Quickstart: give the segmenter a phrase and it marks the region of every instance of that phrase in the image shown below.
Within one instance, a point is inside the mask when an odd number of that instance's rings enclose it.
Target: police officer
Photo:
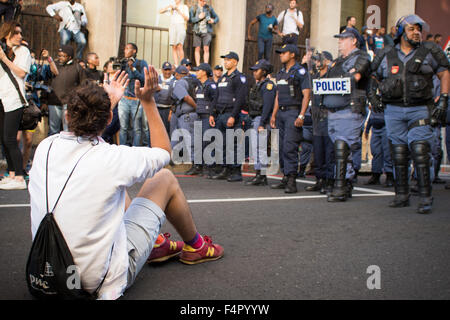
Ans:
[[[246,182],[246,185],[267,185],[266,169],[268,164],[267,149],[267,142],[264,144],[260,144],[260,134],[267,134],[270,127],[270,120],[273,110],[276,93],[276,88],[273,82],[267,77],[273,70],[273,66],[266,59],[262,59],[249,69],[253,71],[256,82],[255,86],[250,91],[248,103],[252,129],[251,140],[252,153],[255,161],[254,167],[256,172],[256,176],[250,180]]]
[[[417,212],[424,214],[431,212],[433,200],[431,190],[432,173],[431,166],[431,149],[433,138],[433,131],[431,125],[445,122],[448,103],[448,93],[450,82],[449,63],[442,49],[432,42],[422,42],[422,31],[428,29],[428,25],[418,15],[410,15],[400,18],[396,25],[397,33],[394,41],[396,46],[386,48],[377,55],[372,63],[373,78],[372,82],[378,81],[378,87],[381,94],[381,100],[377,99],[377,95],[371,94],[373,111],[380,112],[384,110],[388,137],[392,144],[395,176],[395,199],[389,204],[392,208],[409,206],[410,191],[408,181],[409,157],[410,153],[415,165],[420,199]],[[438,104],[430,114],[428,106],[433,105],[432,78],[433,74],[437,74],[441,82],[441,96]]]
[[[158,79],[159,85],[157,93],[155,95],[155,100],[159,113],[168,133],[170,132],[170,125],[169,116],[171,108],[174,102],[171,96],[171,91],[172,93],[171,87],[173,84],[175,79],[172,73],[172,65],[168,62],[164,62],[162,66],[162,74],[160,74]]]
[[[353,187],[352,183],[355,173],[352,161],[353,155],[360,148],[361,142],[362,127],[365,119],[364,115],[366,103],[366,84],[370,63],[369,56],[364,52],[358,49],[360,36],[357,30],[353,28],[346,28],[341,34],[334,36],[339,39],[338,44],[340,56],[332,64],[326,76],[331,83],[339,83],[343,80],[350,81],[350,93],[328,94],[323,95],[323,105],[328,111],[328,129],[329,135],[334,145],[335,155],[335,183],[332,191],[328,196],[328,202],[346,201],[351,196]]]
[[[316,185],[304,187],[306,191],[320,191],[323,195],[334,185],[334,147],[328,133],[328,112],[321,104],[321,96],[314,93],[311,102],[311,109],[313,128],[313,147],[315,166]],[[317,72],[313,75],[313,79],[320,79],[325,77],[333,60],[331,53],[324,51],[313,56],[312,59],[315,64]]]
[[[275,51],[280,54],[280,57],[283,67],[277,75],[276,79],[277,83],[277,92],[275,101],[273,114],[270,122],[273,129],[278,128],[280,140],[279,142],[280,162],[280,168],[284,175],[280,182],[271,186],[272,189],[284,189],[285,193],[297,193],[296,178],[298,173],[299,157],[298,149],[302,139],[302,129],[311,94],[311,87],[309,74],[307,70],[296,62],[296,58],[299,54],[297,46],[293,44],[288,44]]]
[[[390,146],[385,125],[384,113],[379,113],[371,112],[365,131],[366,140],[368,137],[371,129],[372,133],[370,141],[370,149],[373,157],[372,162],[372,169],[371,167],[372,174],[371,178],[364,184],[369,185],[380,185],[380,176],[384,170],[386,176],[385,187],[393,187],[393,168],[390,150]]]
[[[226,129],[234,130],[239,129],[241,125],[239,120],[241,109],[243,109],[246,103],[247,89],[247,81],[246,76],[238,71],[237,66],[239,59],[238,53],[231,52],[220,57],[224,59],[224,66],[227,71],[219,80],[217,87],[217,94],[213,104],[213,111],[210,117],[210,125],[220,130],[223,135],[224,146],[222,171],[211,178],[215,180],[225,180],[232,182],[242,181],[241,166],[237,158],[238,154],[237,149],[238,144],[241,147],[243,143],[227,141]],[[234,145],[234,158],[233,163],[226,163],[226,144]]]
[[[174,83],[172,97],[175,101],[175,111],[172,115],[171,120],[171,135],[173,148],[178,143],[179,133],[183,138],[184,147],[183,149],[183,159],[187,161],[191,160],[194,166],[194,122],[197,121],[198,117],[197,113],[195,112],[197,105],[194,99],[195,84],[192,77],[189,77],[189,73],[187,68],[183,66],[179,66],[175,71],[176,82]],[[175,131],[178,129],[185,129],[182,131]],[[188,154],[184,154],[185,149]]]
[[[197,106],[196,111],[198,118],[197,123],[201,124],[202,129],[201,133],[203,138],[204,133],[210,128],[209,120],[213,102],[216,95],[217,85],[211,80],[212,74],[212,70],[209,64],[205,63],[201,63],[199,66],[193,69],[196,73],[196,78],[199,80],[195,90],[195,98]],[[207,168],[203,158],[203,151],[206,145],[202,140],[202,147],[195,151],[195,165],[186,173],[192,175],[201,175]],[[212,167],[208,166],[208,177],[212,177]]]

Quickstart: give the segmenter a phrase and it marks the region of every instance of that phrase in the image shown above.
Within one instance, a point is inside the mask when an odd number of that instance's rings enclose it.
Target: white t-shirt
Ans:
[[[187,22],[183,17],[178,10],[168,11],[171,13],[170,24],[171,25],[181,24],[185,25],[188,23]],[[189,17],[189,9],[187,5],[180,5],[179,8],[181,8],[181,12],[186,16]]]
[[[85,290],[92,292],[99,286],[109,267],[107,276],[99,293],[99,299],[117,299],[122,295],[127,285],[128,258],[126,229],[124,223],[125,196],[126,188],[151,177],[169,163],[171,157],[167,151],[157,148],[133,147],[110,145],[99,138],[100,142],[84,156],[75,170],[54,212],[54,216],[68,245],[75,263],[78,267],[82,285]],[[78,138],[71,133],[63,132],[61,134],[49,137],[42,141],[36,151],[30,175],[29,190],[31,202],[31,228],[33,240],[43,217],[47,214],[45,192],[46,159],[51,142],[54,141],[49,158],[48,189],[49,195],[49,211],[52,209],[70,173],[79,159],[93,145],[89,140]],[[113,244],[114,248],[111,256]]]
[[[4,111],[8,112],[16,110],[22,107],[23,105],[20,99],[20,97],[14,85],[8,75],[0,64],[0,99],[2,102],[4,107]],[[29,73],[31,68],[32,58],[30,52],[27,47],[23,46],[13,47],[13,49],[15,56],[13,63],[27,73]],[[19,77],[11,70],[18,83],[23,96],[25,98],[25,80]]]
[[[75,34],[79,32],[82,25],[84,26],[88,24],[86,13],[84,8],[82,4],[76,2],[72,6],[69,1],[61,1],[54,4],[51,4],[46,7],[47,12],[52,18],[56,13],[64,20],[60,22],[58,32],[65,28]]]
[[[296,22],[297,21],[303,25],[304,25],[304,21],[302,12],[298,9],[298,15],[296,15],[297,11],[297,10],[293,11],[293,12],[288,9],[286,13],[286,9],[280,13],[277,19],[280,25],[283,21],[283,17],[285,13],[283,28],[284,29],[280,31],[285,34],[289,34],[294,33],[298,35],[299,33]]]

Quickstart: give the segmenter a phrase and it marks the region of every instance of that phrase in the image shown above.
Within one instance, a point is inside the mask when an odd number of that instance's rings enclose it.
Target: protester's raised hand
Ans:
[[[124,94],[125,90],[128,86],[129,82],[128,75],[125,71],[118,71],[111,77],[113,78],[108,80],[109,75],[105,72],[103,87],[107,93],[111,101],[111,107],[113,108],[117,105]]]
[[[142,102],[151,102],[153,98],[154,94],[157,90],[159,85],[158,82],[158,74],[156,70],[153,66],[149,66],[148,68],[144,68],[145,80],[143,87],[142,88],[139,80],[136,80],[135,85],[135,94],[138,99]]]

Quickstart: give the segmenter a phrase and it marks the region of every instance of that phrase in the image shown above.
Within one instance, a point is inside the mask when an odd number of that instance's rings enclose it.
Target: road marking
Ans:
[[[187,202],[191,204],[204,203],[215,203],[238,202],[247,202],[262,201],[293,200],[316,199],[322,199],[328,197],[325,195],[307,195],[305,196],[295,196],[273,197],[265,197],[243,198],[233,198],[225,199],[227,198],[215,199],[203,199],[187,200]],[[7,204],[5,205],[0,205],[0,209],[3,208],[26,208],[30,207],[30,204]],[[390,196],[390,194],[354,194],[353,197],[381,197]]]

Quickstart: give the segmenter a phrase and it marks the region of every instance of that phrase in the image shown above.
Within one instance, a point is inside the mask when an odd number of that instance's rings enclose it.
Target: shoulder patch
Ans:
[[[241,81],[244,85],[246,82],[246,77],[243,75],[241,75],[240,78]]]
[[[269,83],[266,85],[266,89],[269,91],[271,91],[273,88],[273,84],[271,83]]]
[[[300,68],[299,71],[300,76],[301,75],[305,75],[306,73],[306,72],[305,68]]]

